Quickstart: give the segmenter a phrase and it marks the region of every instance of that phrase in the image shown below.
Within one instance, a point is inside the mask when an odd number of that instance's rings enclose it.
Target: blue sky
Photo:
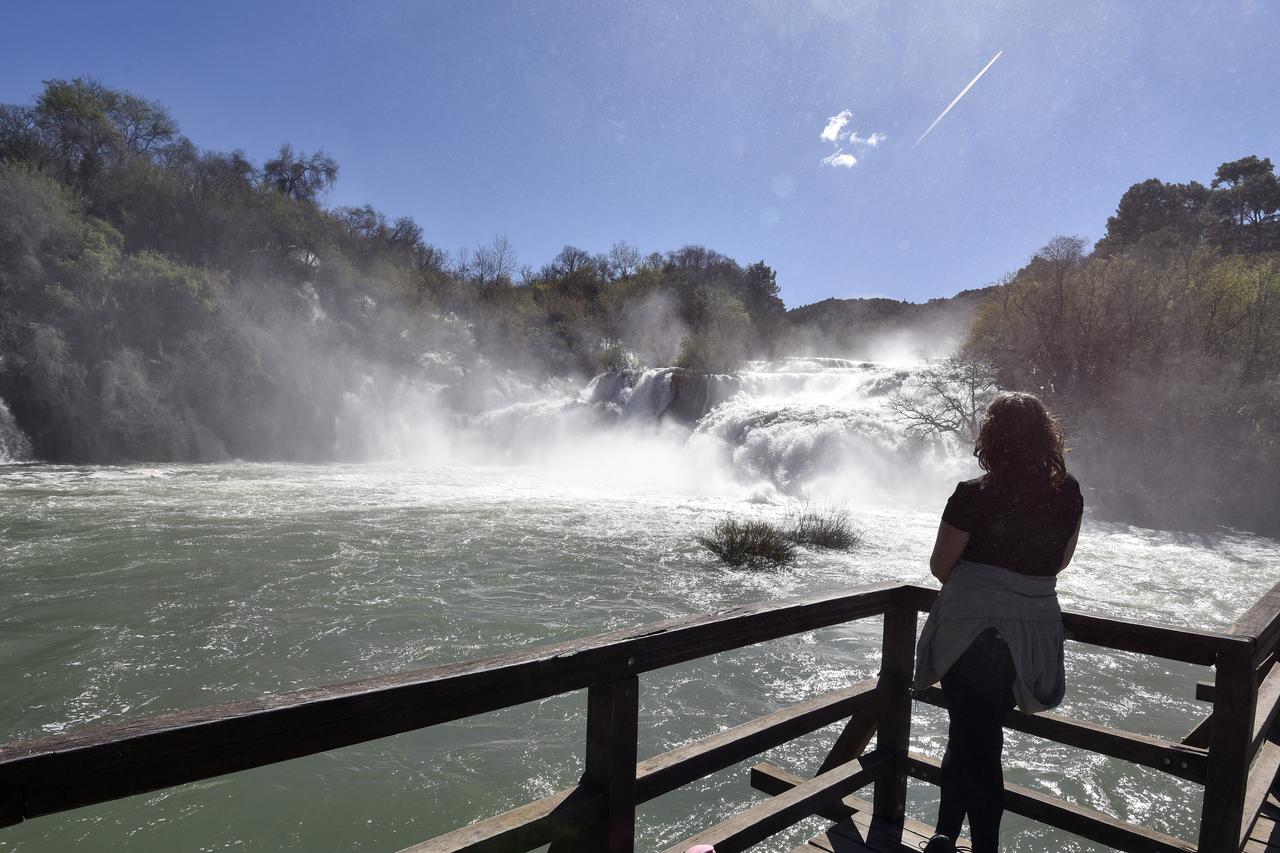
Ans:
[[[789,307],[833,296],[880,295],[919,301],[992,282],[1059,232],[1098,238],[1125,187],[1149,177],[1208,181],[1219,162],[1254,153],[1280,160],[1280,1],[1117,3],[805,0],[801,2],[366,2],[226,3],[14,3],[6,9],[0,36],[0,101],[30,102],[44,79],[85,75],[163,102],[198,146],[241,150],[260,163],[286,141],[303,150],[326,149],[342,167],[328,204],[365,204],[419,220],[430,242],[452,252],[506,235],[522,261],[538,267],[568,242],[596,252],[623,238],[647,252],[700,242],[747,263],[761,259],[775,267]],[[913,144],[950,101],[1001,50],[1002,56],[920,145]],[[831,117],[851,113],[835,143],[820,138]]]

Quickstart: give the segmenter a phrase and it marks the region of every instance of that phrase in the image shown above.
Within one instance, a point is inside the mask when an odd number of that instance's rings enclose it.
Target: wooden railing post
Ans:
[[[588,693],[587,729],[585,767],[582,784],[603,791],[605,799],[603,819],[598,828],[589,832],[588,848],[596,853],[634,853],[635,838],[638,689],[638,677],[632,676],[609,683],[590,687]]]
[[[885,612],[879,685],[885,696],[878,732],[877,749],[892,752],[894,761],[891,772],[875,782],[873,802],[875,816],[888,820],[901,821],[905,818],[909,743],[912,703],[910,692],[914,671],[917,611],[902,601]]]
[[[1255,662],[1253,656],[1220,654],[1215,663],[1214,706],[1208,751],[1207,771],[1198,842],[1198,853],[1239,853],[1240,834],[1251,754],[1252,734],[1258,690],[1255,678]]]

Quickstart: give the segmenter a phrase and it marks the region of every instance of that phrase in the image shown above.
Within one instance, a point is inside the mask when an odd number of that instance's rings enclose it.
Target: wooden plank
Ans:
[[[927,841],[934,833],[934,827],[907,815],[900,826],[874,817],[872,803],[853,796],[849,796],[834,804],[824,807],[817,812],[818,816],[839,823],[851,821],[862,831],[862,842],[873,841],[901,830],[901,840],[909,845],[917,853],[921,848],[912,845],[920,841]],[[772,795],[781,794],[804,782],[804,778],[767,763],[760,763],[751,768],[751,786],[757,790]],[[969,846],[969,842],[962,837],[956,844],[963,847]]]
[[[878,726],[877,751],[891,753],[894,758],[893,772],[876,780],[873,795],[874,813],[877,817],[900,822],[905,814],[907,787],[906,759],[909,746],[912,707],[911,688],[913,680],[916,640],[917,610],[899,605],[884,615],[881,663],[879,682],[885,697]]]
[[[877,750],[856,761],[838,767],[804,782],[785,793],[743,811],[723,822],[668,849],[667,853],[684,853],[689,847],[700,844],[710,844],[720,853],[739,853],[792,825],[815,814],[819,809],[836,802],[871,782],[881,774],[892,770],[893,757]]]
[[[1280,745],[1274,740],[1265,740],[1256,761],[1250,771],[1245,792],[1241,826],[1239,835],[1242,841],[1250,836],[1255,825],[1280,772]]]
[[[604,807],[603,793],[579,786],[553,795],[404,849],[401,853],[506,853],[530,850],[561,839],[569,840],[578,839],[582,827],[597,823]]]
[[[682,746],[640,762],[636,769],[636,800],[642,803],[772,748],[850,716],[859,719],[866,715],[877,717],[881,703],[881,694],[877,692],[877,681],[868,680],[843,689],[829,692]]]
[[[1128,619],[1095,616],[1071,610],[1063,610],[1063,620],[1069,639],[1079,642],[1119,650],[1139,653],[1197,664],[1212,664],[1219,655],[1252,656],[1257,644],[1249,637],[1187,629]],[[937,590],[917,585],[904,585],[903,598],[920,611],[928,611],[937,595]]]
[[[553,845],[549,853],[575,853],[584,849],[604,853],[634,853],[635,839],[637,725],[639,687],[636,675],[610,684],[592,686],[589,690],[585,768],[581,784],[603,793],[605,797],[601,827],[588,833],[587,843],[564,841]]]
[[[1005,804],[1007,810],[1116,849],[1133,853],[1197,853],[1196,846],[1182,839],[1122,821],[1100,812],[1024,787],[1005,783]],[[935,784],[940,784],[941,772],[940,762],[912,752],[909,761],[910,771],[914,777]]]
[[[1236,853],[1239,848],[1239,832],[1243,819],[1245,793],[1251,749],[1257,690],[1253,661],[1248,658],[1223,657],[1216,663],[1214,720],[1210,735],[1209,756],[1197,849],[1203,853]]]
[[[920,853],[927,841],[897,825],[890,826],[884,821],[874,821],[859,812],[858,819],[851,818],[810,839],[808,853],[899,853]]]
[[[0,746],[0,790],[18,791],[24,819],[317,753],[524,703],[740,647],[879,614],[895,601],[896,585],[880,584],[854,590],[824,593],[786,601],[745,606],[715,614],[685,617],[642,627],[475,660],[176,713]],[[16,823],[12,810],[0,809],[0,817]]]
[[[1177,777],[1200,783],[1204,783],[1208,758],[1208,751],[1046,712],[1030,715],[1015,710],[1006,713],[1004,723],[1007,728],[1167,772]],[[942,708],[948,707],[945,695],[936,686],[916,691],[917,700]]]

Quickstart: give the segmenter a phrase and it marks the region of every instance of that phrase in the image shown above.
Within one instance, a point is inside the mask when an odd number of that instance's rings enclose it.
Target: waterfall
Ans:
[[[921,367],[821,358],[797,358],[750,364],[740,375],[742,390],[701,418],[688,442],[703,448],[717,447],[727,463],[741,480],[768,483],[784,493],[834,496],[856,502],[894,498],[916,501],[935,494],[944,484],[964,477],[970,461],[953,436],[924,440],[908,437],[887,405],[890,393],[903,387]]]
[[[5,401],[0,397],[0,464],[31,460],[32,452],[30,441],[17,425]]]
[[[533,464],[554,470],[557,476],[662,483],[664,477],[700,488],[744,488],[763,499],[778,494],[857,503],[930,500],[971,473],[972,460],[953,435],[925,440],[908,436],[888,404],[892,393],[910,384],[923,365],[880,363],[810,357],[751,362],[735,374],[709,375],[668,367],[602,372],[582,387],[561,379],[533,384],[491,369],[454,377],[422,375],[414,383],[370,375],[349,389],[334,424],[335,454],[342,459],[398,459],[438,463]]]

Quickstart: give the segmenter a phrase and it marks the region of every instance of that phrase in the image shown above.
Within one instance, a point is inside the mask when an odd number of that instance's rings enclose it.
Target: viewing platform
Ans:
[[[751,767],[749,784],[769,798],[667,849],[679,853],[696,844],[713,844],[719,853],[743,851],[812,816],[830,820],[832,827],[793,852],[918,851],[932,828],[906,813],[908,777],[938,784],[939,762],[909,750],[914,702],[946,707],[940,689],[911,692],[918,618],[932,605],[937,591],[911,584],[882,584],[684,618],[486,658],[171,714],[0,746],[0,825],[319,753],[584,689],[588,691],[583,773],[576,786],[407,848],[415,853],[526,851],[550,844],[551,853],[634,851],[636,806],[834,723],[843,725],[824,760],[804,776],[766,763]],[[1276,720],[1280,704],[1280,669],[1273,666],[1280,641],[1280,583],[1222,634],[1069,611],[1063,615],[1070,644],[1083,644],[1213,667],[1214,680],[1186,686],[1213,709],[1184,739],[1169,741],[1052,713],[1006,715],[1009,729],[1160,771],[1203,786],[1204,795],[1195,839],[1178,838],[1018,785],[1006,784],[1007,810],[1116,850],[1232,853],[1280,850],[1280,803],[1273,789],[1280,767]],[[883,619],[879,677],[829,692],[637,762],[639,678],[647,672],[787,636],[873,617]]]

